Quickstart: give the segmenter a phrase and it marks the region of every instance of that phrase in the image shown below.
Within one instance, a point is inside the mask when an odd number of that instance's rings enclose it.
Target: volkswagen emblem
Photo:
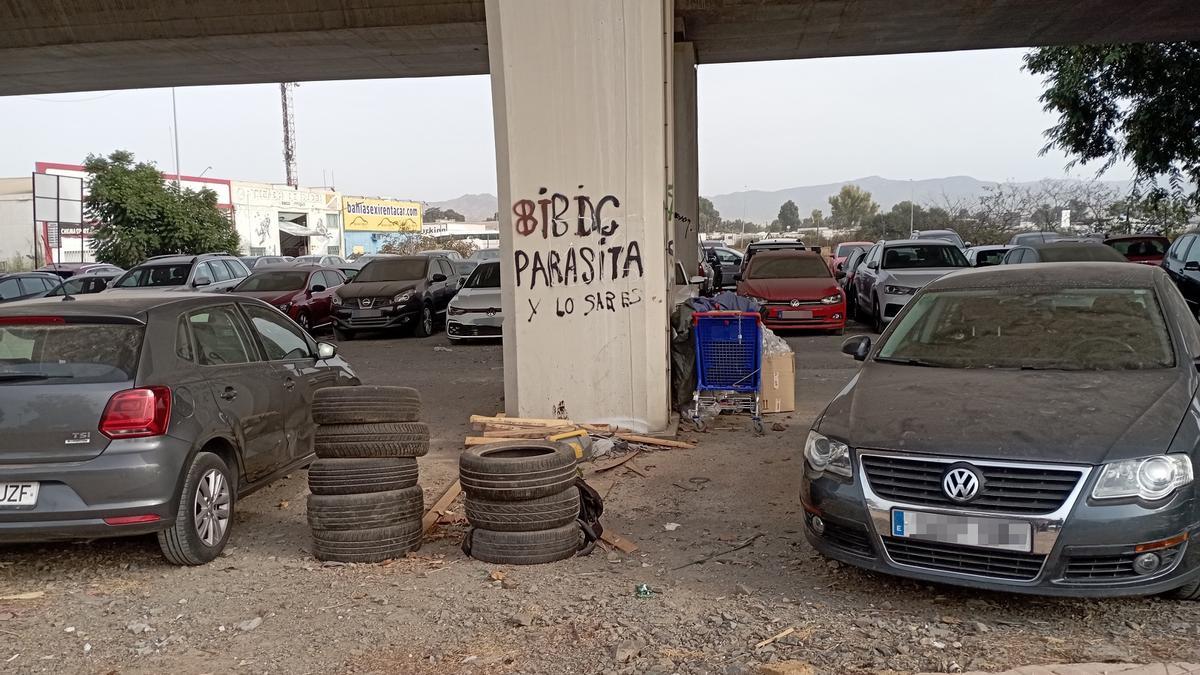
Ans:
[[[790,302],[790,306],[794,308],[795,307],[799,307],[801,303],[800,300],[796,299],[792,299]]]
[[[982,477],[976,469],[969,465],[956,465],[948,469],[942,478],[942,488],[947,497],[953,501],[963,503],[970,501],[978,495],[982,487]]]
[[[359,302],[361,308],[368,308],[372,307],[373,302],[373,298],[361,298]]]

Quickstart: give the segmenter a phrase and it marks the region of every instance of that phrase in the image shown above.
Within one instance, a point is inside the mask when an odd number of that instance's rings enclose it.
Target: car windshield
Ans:
[[[306,288],[309,273],[305,271],[296,272],[288,271],[266,271],[255,273],[243,280],[234,290],[240,292],[281,291],[298,290]]]
[[[500,268],[499,264],[481,264],[474,270],[464,286],[466,288],[500,288]]]
[[[753,260],[748,271],[747,278],[752,279],[810,278],[831,277],[831,273],[823,259],[813,255],[781,256],[756,256]]]
[[[961,250],[954,246],[939,244],[910,244],[887,247],[883,254],[882,269],[903,269],[964,267],[969,266]]]
[[[427,260],[422,258],[410,259],[379,259],[369,262],[354,279],[354,283],[411,280],[425,279]]]
[[[1123,256],[1164,256],[1168,245],[1166,240],[1158,238],[1143,238],[1141,239],[1125,239],[1113,241],[1108,244]]]
[[[15,316],[0,326],[0,387],[36,383],[67,383],[76,384],[126,382],[134,379],[144,328],[138,325],[96,324],[55,324],[39,318],[23,324]]]
[[[999,264],[1007,253],[1007,249],[992,249],[990,250],[982,250],[977,252],[975,258],[977,266],[987,266]]]
[[[1082,243],[1077,245],[1047,247],[1039,250],[1039,256],[1042,262],[1121,262],[1125,260],[1123,255],[1111,248],[1100,244],[1090,244]]]
[[[1146,288],[1058,289],[1007,288],[926,292],[912,302],[878,352],[877,360],[942,367],[1077,370],[1109,370],[1166,368],[1175,364],[1171,342],[1154,291]]]
[[[834,256],[839,258],[848,256],[857,250],[862,250],[866,247],[860,244],[839,244],[836,249]]]
[[[138,267],[130,271],[113,286],[119,288],[161,287],[184,286],[191,270],[191,263],[183,263],[181,264],[149,265]]]

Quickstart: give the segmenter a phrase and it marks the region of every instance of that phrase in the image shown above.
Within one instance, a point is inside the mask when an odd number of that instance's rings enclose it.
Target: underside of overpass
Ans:
[[[65,0],[0,0],[0,95],[169,86],[485,74],[489,72],[488,35],[484,0]],[[673,28],[676,38],[692,42],[697,64],[1101,42],[1171,41],[1200,37],[1200,10],[1194,0],[944,0],[675,0]],[[523,39],[547,40],[530,29]]]

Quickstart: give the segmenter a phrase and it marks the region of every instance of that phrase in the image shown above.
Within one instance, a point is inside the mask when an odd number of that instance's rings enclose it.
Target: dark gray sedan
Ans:
[[[65,300],[45,299],[5,305],[0,311],[0,542],[78,539],[156,533],[165,557],[175,564],[201,564],[216,558],[229,539],[237,499],[312,460],[315,427],[309,407],[314,393],[321,387],[358,384],[357,378],[331,345],[317,342],[272,306],[254,299],[206,294],[105,293]]]
[[[848,339],[842,349],[865,363],[814,424],[805,443],[801,493],[808,541],[824,555],[853,565],[911,578],[983,588],[1053,595],[1097,596],[1175,593],[1179,598],[1200,599],[1200,550],[1191,543],[1200,532],[1200,511],[1193,471],[1200,443],[1199,375],[1200,329],[1179,293],[1160,268],[1138,265],[1094,262],[990,267],[947,275],[920,291],[874,345],[865,335]]]

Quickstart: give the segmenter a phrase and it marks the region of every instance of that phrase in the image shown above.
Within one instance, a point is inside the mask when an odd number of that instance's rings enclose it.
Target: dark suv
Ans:
[[[333,298],[334,333],[338,340],[351,340],[359,330],[381,330],[412,327],[418,337],[432,335],[437,316],[444,317],[450,301],[460,288],[459,276],[450,260],[440,256],[417,255],[413,256],[393,256],[371,260],[352,280],[339,288]]]
[[[195,255],[168,255],[152,257],[131,269],[111,284],[110,288],[115,290],[148,289],[175,291],[223,292],[235,286],[250,273],[243,261],[235,255],[218,253]]]
[[[40,297],[56,288],[62,280],[56,275],[44,272],[20,272],[16,273],[0,274],[0,303]]]
[[[290,319],[258,299],[204,294],[104,293],[67,301],[46,299],[15,303],[0,309],[0,542],[64,540],[157,533],[164,557],[175,564],[201,564],[216,558],[229,539],[235,501],[279,476],[311,462],[315,427],[309,408],[314,392],[321,387],[359,384],[333,345],[315,342]]]

